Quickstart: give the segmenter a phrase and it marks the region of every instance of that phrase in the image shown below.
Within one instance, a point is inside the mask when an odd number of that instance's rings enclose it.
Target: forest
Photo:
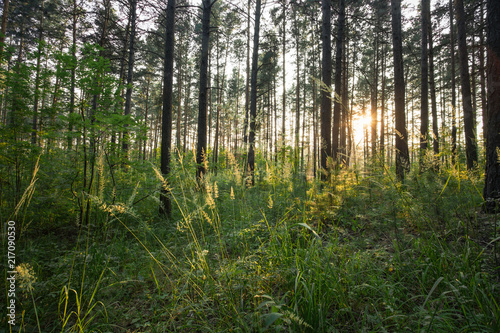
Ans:
[[[0,204],[2,271],[0,332],[500,332],[500,0],[481,0],[0,0]]]

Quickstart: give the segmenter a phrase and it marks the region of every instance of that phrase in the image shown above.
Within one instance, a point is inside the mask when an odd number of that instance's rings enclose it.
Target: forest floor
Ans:
[[[340,171],[324,184],[293,173],[292,167],[278,168],[261,161],[257,168],[256,185],[249,188],[234,158],[228,158],[225,167],[207,176],[201,186],[196,182],[193,162],[176,161],[172,179],[162,183],[172,190],[174,212],[168,220],[158,217],[158,186],[163,180],[149,163],[112,175],[101,167],[92,199],[89,224],[78,220],[78,195],[72,195],[66,187],[71,176],[45,166],[42,160],[37,186],[16,217],[19,227],[16,254],[18,268],[17,283],[17,326],[11,331],[30,332],[500,332],[500,268],[499,215],[481,213],[481,175],[453,168],[409,174],[403,185],[395,181],[393,172],[381,166],[373,167],[371,171]],[[2,252],[8,247],[2,237]],[[2,315],[0,322],[6,325],[6,316]]]

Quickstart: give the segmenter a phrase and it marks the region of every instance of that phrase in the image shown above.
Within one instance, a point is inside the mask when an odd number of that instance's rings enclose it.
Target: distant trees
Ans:
[[[165,6],[137,0],[100,0],[85,5],[83,0],[34,0],[30,2],[4,1],[0,39],[1,74],[0,113],[2,137],[20,154],[65,149],[80,169],[79,178],[82,193],[95,194],[96,162],[103,156],[107,157],[110,169],[125,171],[137,160],[158,160],[164,176],[169,175],[174,141],[178,154],[187,156],[195,146],[196,174],[199,180],[205,173],[225,168],[229,150],[253,176],[260,155],[280,168],[290,165],[296,175],[311,176],[321,169],[323,180],[329,167],[369,166],[372,171],[382,166],[395,167],[398,178],[403,180],[413,161],[422,160],[429,141],[433,141],[435,163],[466,163],[469,169],[481,161],[476,137],[488,139],[487,106],[495,95],[486,95],[485,66],[482,27],[484,4],[459,1],[436,4],[430,9],[430,0],[422,0],[414,16],[403,18],[411,23],[402,25],[400,1],[391,1],[392,41],[387,1],[360,2],[323,0],[319,2],[282,0],[264,5],[259,1],[230,2],[226,0],[176,1]],[[176,4],[175,33],[178,37],[173,52],[169,45],[173,39],[170,12]],[[460,69],[462,96],[456,96],[455,69]],[[86,195],[80,194],[82,213],[86,208]],[[474,120],[484,108],[482,126]],[[456,34],[458,38],[459,57],[455,55]],[[167,201],[162,203],[166,213],[169,209]],[[162,200],[169,198],[163,191]]]

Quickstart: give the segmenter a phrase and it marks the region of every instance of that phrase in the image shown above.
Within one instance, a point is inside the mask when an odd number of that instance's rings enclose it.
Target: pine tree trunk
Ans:
[[[255,153],[255,149],[254,147],[255,143],[257,108],[257,85],[258,63],[259,34],[260,28],[261,4],[261,0],[256,0],[255,19],[253,50],[252,58],[251,81],[250,110],[250,122],[249,143],[249,147],[247,159],[247,170],[251,178],[252,186],[254,183]]]
[[[148,118],[149,104],[149,100],[150,94],[149,94],[151,79],[151,75],[147,74],[147,78],[146,95],[144,125],[146,126],[147,130],[146,135],[144,140],[143,151],[143,160],[146,160],[146,149],[148,140],[148,136],[147,134],[149,131],[149,127],[147,126]]]
[[[392,28],[393,50],[394,77],[395,97],[395,142],[396,158],[395,162],[396,166],[396,173],[398,180],[403,181],[405,177],[405,172],[408,172],[409,168],[409,158],[405,112],[405,87],[402,46],[401,19],[401,0],[391,0]]]
[[[486,141],[488,130],[487,102],[486,93],[486,80],[487,70],[485,65],[484,52],[485,48],[484,33],[484,29],[480,29],[480,46],[479,50],[480,76],[481,98],[482,114],[483,136],[483,141],[486,148]],[[484,2],[481,2],[481,22],[485,22],[484,19]]]
[[[464,128],[466,143],[466,149],[467,169],[470,170],[474,168],[477,164],[477,152],[476,139],[474,131],[474,125],[470,79],[469,70],[468,66],[465,23],[465,16],[463,0],[455,0],[455,7],[457,19],[458,40],[460,67],[461,87],[463,108],[464,124]]]
[[[386,90],[385,67],[386,54],[385,47],[385,43],[382,48],[381,71],[382,82],[381,85],[381,109],[380,122],[381,120],[380,127],[380,160],[382,165],[386,164],[385,163],[385,119],[386,107],[385,103],[386,95],[385,97]]]
[[[3,53],[4,49],[5,37],[7,26],[9,7],[9,0],[4,0],[3,7],[3,11],[1,23],[0,38],[0,64],[3,63]]]
[[[73,126],[72,115],[75,110],[75,100],[76,78],[76,74],[77,60],[76,56],[77,26],[77,17],[78,19],[77,10],[77,0],[73,0],[72,25],[72,37],[71,54],[72,58],[71,71],[70,96],[69,115],[68,130],[67,147],[68,151],[72,149],[73,138],[71,133],[73,130]]]
[[[498,212],[499,208],[500,188],[500,165],[499,160],[500,140],[500,133],[498,130],[500,127],[500,3],[496,0],[487,0],[487,46],[488,78],[487,82],[488,88],[488,110],[487,115],[488,129],[486,145],[486,154],[485,185],[483,195],[486,202],[485,209],[490,212]]]
[[[342,83],[341,92],[342,90],[341,99],[341,114],[340,141],[340,145],[339,149],[341,161],[342,165],[347,166],[348,164],[348,148],[347,144],[348,128],[349,111],[348,104],[348,74],[349,70],[348,61],[348,45],[346,41],[346,34],[344,34],[343,39],[342,70]],[[347,22],[345,25],[347,26]]]
[[[296,50],[296,78],[295,115],[295,128],[294,132],[295,136],[294,145],[294,172],[298,172],[299,148],[299,144],[300,136],[299,132],[300,128],[300,62],[301,56],[300,58],[299,50],[300,36],[298,32],[298,27],[295,28],[297,33],[295,42]],[[294,23],[297,24],[296,11],[295,9],[294,14]]]
[[[335,165],[338,163],[339,158],[338,154],[339,152],[339,140],[341,121],[341,101],[339,100],[341,96],[342,70],[343,39],[344,35],[345,17],[345,0],[339,0],[339,4],[338,25],[336,45],[335,64],[335,83],[333,120],[332,141],[332,154]]]
[[[131,109],[132,92],[133,78],[134,67],[135,53],[135,45],[136,23],[136,14],[137,0],[130,0],[130,22],[131,26],[130,33],[130,38],[128,62],[127,81],[126,95],[125,102],[124,115],[126,116],[130,115]],[[122,148],[124,154],[123,159],[124,162],[128,160],[129,141],[128,124],[124,123],[124,128]]]
[[[170,171],[172,131],[172,112],[173,78],[174,49],[175,13],[176,0],[168,0],[166,11],[165,49],[164,50],[164,71],[162,125],[161,152],[160,160],[161,166],[161,172],[164,178],[168,178]],[[171,207],[170,192],[166,184],[162,184],[160,199],[160,214],[170,216],[171,212]]]
[[[429,119],[428,112],[429,114],[428,99],[428,31],[428,24],[430,0],[422,0],[421,3],[421,115],[420,138],[420,154],[419,160],[421,171],[423,170],[424,164],[424,157],[428,148],[428,127]]]
[[[456,114],[456,85],[455,72],[456,74],[455,65],[455,34],[453,8],[453,0],[449,0],[449,5],[450,27],[450,47],[451,69],[451,88],[452,98],[451,105],[452,109],[451,130],[451,146],[452,160],[452,164],[455,164],[456,157],[457,139]]]
[[[435,163],[438,161],[437,156],[440,150],[439,145],[439,132],[437,112],[436,87],[434,71],[434,50],[433,46],[432,25],[430,14],[429,11],[428,28],[429,57],[429,84],[431,99],[431,107],[433,135],[433,149],[435,156]]]
[[[182,76],[183,72],[182,63],[182,55],[179,49],[179,59],[177,73],[177,96],[178,104],[177,108],[176,127],[176,145],[177,153],[180,153],[181,149],[181,120],[182,116],[181,112],[182,108],[182,91],[183,85]]]
[[[327,176],[326,172],[329,168],[327,160],[331,155],[332,150],[331,135],[331,115],[332,111],[331,100],[331,76],[332,72],[331,53],[331,39],[330,37],[331,23],[330,19],[331,15],[331,8],[329,0],[322,0],[322,72],[321,103],[321,109],[320,113],[321,121],[321,140],[320,144],[321,154],[321,158],[322,180],[326,180]]]
[[[379,60],[379,35],[378,30],[375,34],[374,47],[374,51],[373,78],[371,89],[370,104],[371,102],[371,153],[373,160],[377,154],[377,143],[378,139],[377,137],[378,109],[378,84],[379,70],[378,66]]]
[[[196,159],[197,165],[197,178],[200,180],[207,171],[205,166],[207,149],[207,102],[208,62],[209,50],[210,28],[210,20],[212,5],[211,0],[203,0],[202,36],[201,60],[200,73],[199,105],[198,126],[197,134],[198,138],[197,145],[197,155]]]
[[[247,11],[247,43],[246,66],[246,75],[245,98],[245,110],[243,139],[245,146],[248,142],[248,130],[249,118],[250,96],[250,16],[251,0],[248,0]]]
[[[286,137],[286,127],[285,123],[286,115],[286,70],[285,72],[286,64],[286,8],[285,3],[283,3],[282,14],[282,24],[283,22],[282,31],[282,58],[283,56],[282,63],[282,148],[282,154],[283,164],[285,163],[286,155],[285,157]]]
[[[187,81],[185,94],[184,109],[184,121],[183,142],[183,151],[186,152],[187,150],[187,142],[188,122],[188,112],[189,108],[190,92],[191,85],[190,82],[190,78],[189,74],[187,74],[188,78]],[[189,68],[186,72],[187,73],[189,72]]]
[[[37,133],[39,129],[37,128],[38,122],[38,112],[40,92],[39,93],[40,81],[40,65],[43,46],[44,20],[44,6],[42,0],[42,5],[41,12],[39,32],[38,41],[38,51],[36,65],[35,85],[34,100],[34,105],[33,114],[31,144],[36,145],[37,143]]]

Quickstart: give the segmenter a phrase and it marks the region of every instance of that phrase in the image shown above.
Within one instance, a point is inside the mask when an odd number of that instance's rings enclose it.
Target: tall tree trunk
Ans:
[[[299,53],[300,43],[300,37],[297,18],[297,8],[294,12],[294,23],[296,26],[296,37],[295,41],[296,51],[296,80],[295,117],[295,128],[294,133],[295,137],[294,144],[294,172],[298,172],[299,151],[300,131],[299,133],[300,127],[300,62],[301,58]]]
[[[0,34],[0,66],[2,66],[4,61],[3,53],[4,53],[5,36],[7,27],[8,12],[9,8],[9,0],[4,0],[3,7],[3,11],[1,23]],[[0,115],[1,119],[0,120],[2,124],[6,125],[7,115],[7,109],[2,106],[4,106],[5,96],[6,95],[5,91],[5,86],[3,83],[0,87],[2,93],[0,96]]]
[[[395,146],[396,152],[395,156],[396,172],[397,178],[401,181],[403,181],[405,177],[405,172],[409,171],[409,157],[407,133],[405,115],[405,87],[403,61],[401,23],[401,0],[391,0],[392,28],[393,52],[395,99]]]
[[[450,27],[450,46],[451,68],[451,81],[452,105],[451,142],[452,164],[455,164],[457,143],[457,138],[456,115],[456,87],[455,72],[456,74],[455,65],[455,34],[453,8],[453,0],[449,0],[449,5]]]
[[[238,146],[238,122],[239,106],[240,86],[240,69],[241,71],[240,64],[240,59],[238,59],[237,83],[236,98],[236,108],[234,120],[235,133],[234,150],[234,154],[237,154]]]
[[[424,164],[424,157],[428,148],[428,127],[429,119],[428,112],[429,114],[428,105],[428,33],[428,29],[429,25],[428,22],[430,7],[430,0],[421,0],[421,116],[420,139],[420,153],[419,162],[422,171]]]
[[[182,53],[179,49],[179,61],[177,67],[178,67],[177,72],[177,96],[178,104],[177,108],[176,127],[176,145],[177,153],[181,154],[180,153],[182,145],[181,142],[181,120],[182,116],[181,112],[182,108],[182,88],[183,83],[182,78],[183,70]]]
[[[3,11],[1,23],[0,38],[0,65],[3,61],[3,53],[4,49],[5,37],[7,27],[7,23],[9,7],[9,0],[4,0],[3,7]]]
[[[76,75],[77,59],[76,55],[77,27],[78,15],[77,11],[78,9],[77,4],[77,0],[73,0],[72,23],[72,36],[71,55],[72,59],[71,70],[70,96],[69,111],[70,116],[69,117],[67,147],[68,151],[72,149],[73,138],[71,133],[73,130],[73,124],[72,115],[75,110],[75,99],[76,79]]]
[[[500,133],[498,129],[500,128],[500,2],[496,0],[487,0],[487,33],[488,89],[488,110],[487,114],[488,118],[488,129],[486,145],[486,153],[485,184],[483,196],[486,201],[486,210],[492,212],[498,212],[499,208],[500,188],[500,165],[499,160],[500,140]]]
[[[201,60],[200,71],[199,107],[198,124],[198,128],[197,155],[196,159],[197,165],[197,178],[200,180],[207,171],[205,163],[206,163],[207,143],[207,100],[208,62],[209,50],[210,28],[210,20],[212,5],[216,2],[210,2],[213,0],[203,0],[202,36]]]
[[[251,79],[250,111],[250,122],[249,143],[249,147],[247,159],[247,170],[251,177],[251,183],[254,184],[255,153],[254,147],[255,143],[257,108],[257,85],[258,63],[259,34],[260,28],[261,6],[261,0],[256,0],[255,19],[254,35],[252,60]]]
[[[248,0],[247,11],[247,42],[246,65],[246,76],[245,99],[245,111],[243,139],[245,146],[248,142],[248,130],[249,118],[250,96],[250,16],[251,0]]]
[[[219,144],[219,131],[220,119],[221,103],[222,103],[221,99],[221,95],[220,74],[220,66],[219,61],[220,57],[219,34],[217,34],[216,41],[216,97],[216,104],[217,102],[216,111],[216,125],[214,142],[213,157],[215,171],[216,173],[217,167],[218,158]]]
[[[380,127],[380,159],[383,166],[385,163],[385,116],[386,110],[385,100],[386,98],[385,93],[386,87],[385,68],[386,54],[385,47],[385,43],[382,47],[381,71],[382,82],[381,91],[381,111],[380,122],[381,120]]]
[[[336,45],[335,64],[335,78],[334,85],[335,83],[334,102],[333,120],[332,141],[332,154],[335,165],[337,165],[339,158],[338,154],[339,150],[339,140],[341,117],[341,102],[340,98],[341,94],[342,72],[342,61],[345,18],[345,0],[339,0],[339,5],[338,24]]]
[[[286,3],[284,0],[282,11],[282,53],[282,58],[283,56],[282,63],[282,148],[282,154],[283,164],[285,163],[286,155],[285,157],[286,137],[286,127],[285,123],[286,115],[286,69],[285,71],[286,65]]]
[[[343,37],[342,68],[341,107],[341,116],[340,137],[339,150],[340,156],[340,160],[343,166],[348,166],[348,148],[347,143],[349,110],[348,105],[348,74],[349,70],[348,61],[348,45],[346,39],[346,33]]]
[[[469,70],[468,66],[465,23],[465,16],[463,0],[455,0],[455,6],[457,22],[459,55],[460,65],[461,88],[462,96],[464,123],[464,128],[466,143],[466,149],[467,169],[470,170],[474,168],[477,163],[477,154],[476,137],[474,131],[474,123],[471,97],[471,91]]]
[[[43,42],[44,24],[44,4],[42,0],[40,23],[38,41],[38,50],[36,66],[35,86],[33,115],[32,130],[31,143],[36,146],[37,142],[37,137],[38,127],[37,129],[38,121],[39,96],[40,94],[39,90],[40,82],[40,65],[42,53],[44,46],[43,47],[44,40]]]
[[[274,157],[275,165],[277,165],[278,161],[278,140],[277,119],[277,93],[276,84],[277,78],[275,75],[273,78],[273,95],[274,123]]]
[[[184,120],[183,141],[183,151],[186,152],[187,150],[187,142],[188,122],[188,113],[189,107],[190,93],[191,83],[190,85],[189,67],[186,71],[187,81],[185,94],[184,107]]]
[[[317,120],[317,95],[316,80],[312,78],[312,96],[313,106],[312,115],[313,137],[313,176],[316,177],[317,157],[316,150],[317,152],[317,128],[316,124]],[[313,65],[313,75],[312,73],[313,78],[316,77],[316,49],[313,45],[313,57],[312,61]]]
[[[373,83],[371,87],[370,105],[371,107],[371,152],[373,160],[376,156],[377,152],[377,135],[378,113],[378,84],[379,70],[378,66],[379,62],[379,26],[380,22],[378,17],[377,20],[377,25],[375,33],[374,48],[374,53],[373,76]]]
[[[486,148],[486,141],[488,130],[488,126],[486,90],[486,78],[487,72],[485,64],[484,53],[485,48],[484,33],[484,29],[480,29],[480,39],[479,58],[480,76],[481,98],[482,114],[483,136],[483,141]],[[484,2],[481,2],[481,22],[485,22],[484,19]]]
[[[331,74],[332,69],[331,54],[331,39],[330,37],[331,23],[330,19],[331,15],[331,11],[330,0],[322,0],[322,76],[321,99],[321,110],[320,114],[321,120],[321,140],[320,144],[321,150],[321,157],[322,179],[326,180],[328,165],[327,159],[331,156],[332,151],[331,134],[331,115],[332,111],[331,100]]]
[[[147,125],[148,120],[149,102],[150,92],[149,94],[151,79],[151,75],[147,73],[147,78],[146,95],[144,125],[146,126],[147,130],[146,135],[144,140],[143,151],[143,160],[146,160],[146,149],[148,140],[148,136],[147,133],[149,132],[149,128]]]
[[[163,101],[161,152],[160,160],[161,164],[161,172],[164,178],[168,178],[170,171],[171,151],[172,129],[172,106],[173,84],[174,43],[175,19],[175,0],[168,0],[166,11],[166,28],[165,33],[164,68]],[[171,203],[169,190],[166,184],[162,184],[160,199],[161,203],[160,208],[160,214],[168,216],[171,214]]]
[[[94,126],[95,122],[99,96],[97,92],[92,97],[92,104],[89,113],[90,126],[89,137],[89,152],[87,155],[86,138],[86,129],[85,124],[83,130],[84,134],[83,135],[84,164],[83,181],[83,186],[82,197],[84,192],[91,194],[94,178],[95,164],[97,149],[97,138]],[[111,4],[111,0],[103,0],[104,9],[105,15],[100,38],[99,45],[101,48],[97,57],[101,59],[103,55],[103,47],[108,31],[108,25],[110,20]],[[83,216],[83,210],[85,211],[84,224],[89,225],[90,221],[91,201],[91,197],[87,196],[85,207],[82,206],[81,212]],[[102,85],[102,78],[100,74],[93,78],[93,86],[98,87]],[[84,113],[84,109],[82,107],[82,114]]]
[[[211,64],[212,62],[212,58],[210,55],[212,50],[211,47],[212,47],[209,43],[209,50],[208,67],[207,88],[208,105],[207,109],[208,121],[208,147],[212,146],[211,145],[212,131],[212,120],[213,110],[212,97],[213,92],[211,80],[212,76],[212,68]],[[208,157],[208,152],[207,154],[207,159]]]
[[[439,153],[439,129],[438,125],[436,93],[436,88],[434,70],[434,50],[433,45],[432,26],[431,15],[429,10],[428,29],[429,57],[429,84],[431,99],[431,107],[433,135],[433,150],[435,155],[435,159],[434,163],[438,161],[437,156]]]
[[[130,22],[131,26],[130,33],[130,38],[128,62],[127,83],[125,103],[124,114],[126,116],[130,115],[131,108],[133,77],[134,70],[135,50],[136,19],[136,14],[137,0],[130,0]],[[124,162],[128,160],[129,140],[128,125],[126,122],[124,125],[123,141],[122,148],[124,154],[123,159]]]

